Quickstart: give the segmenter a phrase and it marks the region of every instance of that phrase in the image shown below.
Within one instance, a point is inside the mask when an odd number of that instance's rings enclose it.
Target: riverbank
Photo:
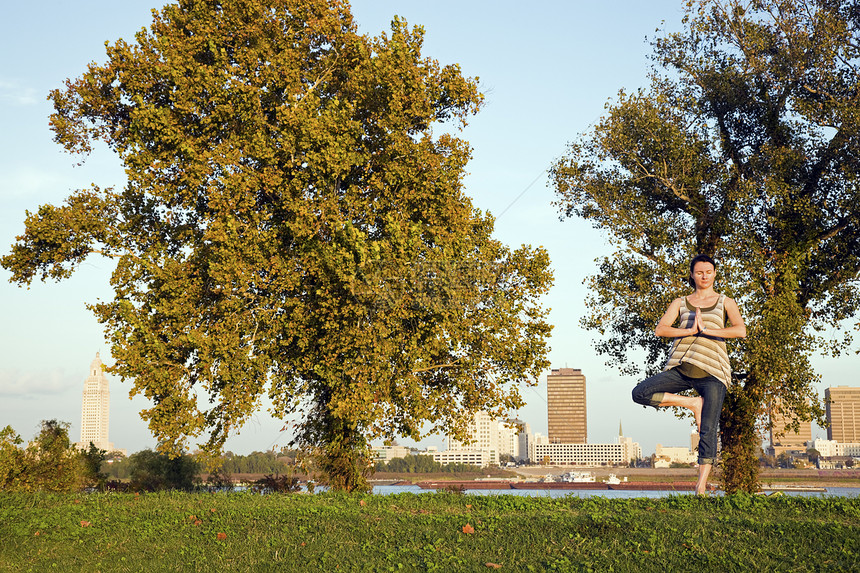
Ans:
[[[860,498],[802,498],[787,496],[672,496],[659,499],[562,498],[442,494],[352,495],[333,494],[303,495],[201,494],[0,494],[0,569],[7,571],[336,571],[487,571],[570,570],[619,571],[781,571],[855,571],[860,550]]]
[[[788,486],[795,486],[811,488],[842,487],[851,487],[860,488],[860,470],[768,469],[762,471],[760,475],[762,485],[765,490],[773,490]],[[508,479],[533,480],[549,476],[556,477],[571,470],[571,468],[533,466],[535,467],[516,468],[516,473],[510,471],[508,476],[490,475],[465,476],[445,474],[376,473],[371,482],[380,485],[390,485],[400,482],[416,484],[420,482],[462,482],[474,479]],[[654,484],[695,483],[697,476],[697,468],[678,468],[664,469],[642,468],[579,468],[579,470],[594,473],[596,483],[606,481],[614,474],[622,483],[626,478],[628,483],[636,483],[645,482]],[[713,473],[710,482],[716,485],[719,481],[719,470]]]

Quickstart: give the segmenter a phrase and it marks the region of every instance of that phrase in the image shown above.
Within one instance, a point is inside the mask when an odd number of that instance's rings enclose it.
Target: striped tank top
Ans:
[[[707,331],[703,334],[698,334],[674,339],[669,358],[664,366],[663,371],[667,371],[684,363],[704,371],[720,380],[728,387],[731,380],[731,368],[727,353],[725,339],[708,335]],[[715,304],[710,307],[699,309],[706,329],[721,329],[725,327],[724,295],[720,295]],[[695,316],[696,308],[686,299],[681,307],[679,317],[679,328],[691,328],[695,323]]]

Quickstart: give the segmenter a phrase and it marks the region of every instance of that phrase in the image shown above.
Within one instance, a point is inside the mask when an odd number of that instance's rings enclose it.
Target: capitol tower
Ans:
[[[98,448],[109,452],[114,450],[113,444],[108,441],[110,395],[108,381],[102,370],[103,364],[98,353],[90,365],[89,374],[84,383],[81,418],[81,438],[78,446],[87,450],[91,442]]]

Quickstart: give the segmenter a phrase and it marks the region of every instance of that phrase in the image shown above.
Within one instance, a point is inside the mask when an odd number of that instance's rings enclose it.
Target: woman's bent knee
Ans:
[[[654,393],[646,388],[641,388],[639,384],[632,391],[632,398],[634,402],[646,406],[651,406],[657,408],[662,401],[664,394],[663,392]]]

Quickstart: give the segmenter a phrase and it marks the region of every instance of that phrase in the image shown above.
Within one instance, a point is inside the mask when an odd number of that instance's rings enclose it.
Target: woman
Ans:
[[[688,281],[695,290],[692,294],[672,301],[655,330],[657,337],[675,338],[669,358],[662,372],[639,383],[632,392],[634,402],[655,407],[678,406],[692,410],[699,433],[699,475],[696,487],[696,494],[706,494],[707,480],[717,453],[717,436],[720,411],[732,376],[725,343],[725,338],[742,338],[746,336],[746,328],[735,301],[713,290],[717,264],[708,255],[698,255],[690,261],[690,275]],[[696,390],[698,397],[683,396],[676,393],[691,389]]]

